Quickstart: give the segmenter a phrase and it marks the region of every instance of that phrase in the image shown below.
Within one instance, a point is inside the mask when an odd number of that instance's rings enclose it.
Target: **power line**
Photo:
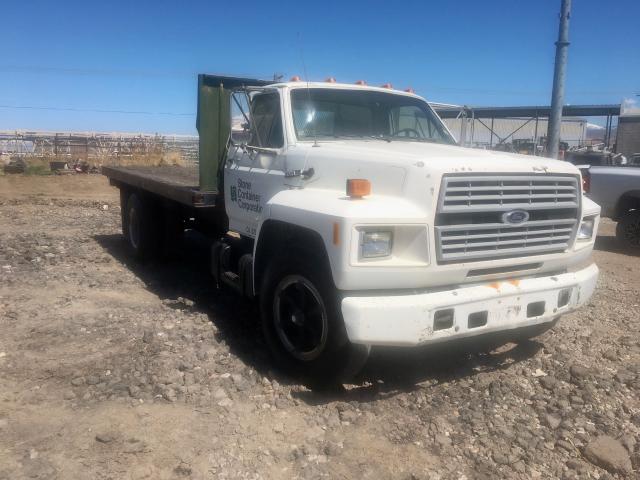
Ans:
[[[498,95],[537,95],[548,94],[549,90],[499,90],[475,88],[465,88],[433,86],[421,86],[419,85],[416,87],[427,92],[432,91],[447,93],[487,94]],[[571,90],[571,95],[629,95],[628,91],[624,90]]]
[[[0,108],[9,109],[18,109],[39,110],[62,111],[80,112],[101,113],[133,114],[138,115],[154,115],[177,116],[195,116],[195,113],[160,112],[140,111],[115,110],[103,109],[92,109],[74,108],[60,107],[38,106],[10,105],[0,105]]]
[[[28,65],[0,65],[0,72],[34,74],[57,74],[83,76],[91,76],[158,77],[191,78],[196,76],[198,72],[187,70],[146,70],[112,69],[72,68]],[[546,95],[550,92],[546,89],[532,90],[514,90],[454,87],[422,84],[417,86],[425,92],[459,93],[468,94],[513,95]],[[571,90],[571,95],[627,95],[628,91],[620,89],[618,90]],[[254,78],[268,78],[260,75],[243,75]]]
[[[0,65],[0,72],[26,73],[41,74],[61,74],[85,76],[95,75],[104,76],[142,76],[147,77],[152,76],[156,77],[160,76],[173,77],[192,77],[197,74],[188,70],[162,71],[128,70],[126,69],[101,69],[79,68],[54,67],[21,65]]]
[[[54,74],[84,76],[97,76],[152,77],[172,77],[187,78],[194,79],[201,71],[197,71],[184,69],[166,70],[143,70],[131,69],[97,68],[62,67],[50,66],[25,65],[0,65],[0,72],[13,73],[35,74],[39,75],[46,74]],[[247,73],[241,74],[233,74],[226,72],[216,72],[216,74],[226,76],[240,76],[248,78],[272,78],[273,74],[265,75],[259,75]]]

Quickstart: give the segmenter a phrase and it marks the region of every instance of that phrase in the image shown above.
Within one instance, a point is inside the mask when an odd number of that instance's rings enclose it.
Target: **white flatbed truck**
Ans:
[[[598,226],[600,207],[583,195],[579,171],[568,162],[460,147],[428,103],[413,93],[362,85],[294,81],[278,83],[243,78],[200,75],[198,81],[199,172],[191,179],[177,168],[105,167],[102,172],[121,190],[123,232],[134,254],[146,258],[187,227],[199,230],[212,238],[210,265],[216,282],[234,287],[242,296],[259,300],[264,333],[271,351],[281,364],[303,373],[344,379],[362,367],[372,345],[415,347],[463,339],[500,338],[507,340],[536,336],[555,324],[559,317],[584,305],[594,292],[599,269],[589,261]]]

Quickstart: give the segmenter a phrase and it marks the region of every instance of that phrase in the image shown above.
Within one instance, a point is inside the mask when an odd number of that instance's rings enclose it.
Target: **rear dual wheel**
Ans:
[[[338,293],[333,284],[329,269],[309,259],[312,254],[300,252],[286,258],[273,261],[266,273],[260,296],[262,322],[264,334],[271,351],[279,365],[292,373],[310,377],[317,381],[328,382],[343,382],[353,377],[365,364],[369,351],[369,346],[351,344],[347,337],[340,309]]]
[[[126,202],[120,204],[123,209],[122,218],[122,230],[130,250],[133,256],[140,260],[145,260],[150,258],[157,254],[160,249],[162,234],[161,230],[158,226],[160,222],[158,222],[157,207],[152,200],[146,199],[137,193],[132,193],[126,196]]]

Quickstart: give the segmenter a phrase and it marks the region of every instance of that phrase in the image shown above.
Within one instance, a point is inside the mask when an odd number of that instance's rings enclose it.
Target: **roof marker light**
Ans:
[[[290,81],[293,82],[297,82],[301,81],[301,78],[297,75],[295,75],[291,77]]]
[[[386,83],[382,85],[381,88],[389,89],[393,89],[393,85],[390,83]]]
[[[371,194],[371,182],[366,179],[348,179],[346,183],[346,190],[347,196],[353,199],[360,199],[363,197]]]
[[[361,85],[366,86],[367,84],[368,83],[364,80],[358,80],[354,83],[357,85]]]
[[[325,82],[330,83],[336,83],[336,79],[333,77],[327,77],[325,80]]]
[[[405,89],[404,92],[411,93],[411,94],[415,94],[415,90],[411,87],[409,87]]]

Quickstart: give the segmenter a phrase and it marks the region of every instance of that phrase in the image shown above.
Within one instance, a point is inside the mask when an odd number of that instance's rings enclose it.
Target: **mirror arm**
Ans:
[[[277,155],[279,154],[281,149],[277,148],[261,147],[244,144],[243,147],[247,150],[263,153],[271,153]]]

